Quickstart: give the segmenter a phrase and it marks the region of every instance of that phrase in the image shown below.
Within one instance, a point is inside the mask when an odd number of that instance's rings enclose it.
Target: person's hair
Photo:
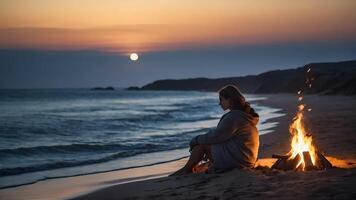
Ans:
[[[247,113],[258,117],[258,115],[255,111],[250,105],[250,103],[246,102],[245,98],[240,91],[235,85],[231,85],[231,84],[223,87],[218,91],[219,95],[226,99],[230,102],[231,108],[233,110],[241,110]]]

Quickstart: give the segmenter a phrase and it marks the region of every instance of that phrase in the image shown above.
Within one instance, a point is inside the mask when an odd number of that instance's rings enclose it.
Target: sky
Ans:
[[[257,74],[270,70],[299,67],[311,62],[329,62],[356,59],[356,0],[303,0],[295,1],[273,0],[268,1],[248,0],[200,0],[190,1],[168,0],[107,0],[103,1],[89,0],[60,0],[0,0],[0,88],[47,88],[113,86],[118,87],[141,86],[158,79],[170,79],[203,77],[214,78],[240,76]],[[131,61],[129,57],[130,53],[137,53],[139,57],[138,61]]]

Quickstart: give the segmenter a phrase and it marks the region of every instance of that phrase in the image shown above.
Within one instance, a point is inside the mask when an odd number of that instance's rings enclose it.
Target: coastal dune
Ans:
[[[306,95],[305,101],[313,110],[306,115],[306,125],[311,130],[315,143],[335,167],[327,170],[302,172],[273,170],[269,168],[276,160],[271,158],[272,154],[286,154],[290,148],[290,136],[288,129],[290,123],[296,112],[298,103],[296,95],[284,94],[266,95],[267,99],[254,102],[257,104],[282,109],[283,116],[271,120],[278,123],[271,133],[260,136],[260,145],[258,165],[257,169],[241,170],[232,170],[228,172],[216,174],[195,174],[177,177],[166,177],[186,162],[186,158],[172,162],[164,163],[156,165],[97,174],[66,178],[46,180],[34,184],[0,190],[0,199],[144,199],[273,199],[303,199],[307,198],[324,199],[354,199],[356,195],[354,188],[356,184],[356,139],[355,135],[356,126],[354,122],[356,118],[356,98],[351,96],[330,96]]]

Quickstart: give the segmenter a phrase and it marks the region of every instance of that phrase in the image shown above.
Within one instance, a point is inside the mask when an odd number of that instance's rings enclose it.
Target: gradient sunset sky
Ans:
[[[172,0],[110,0],[100,1],[90,0],[62,1],[46,0],[1,0],[0,8],[0,88],[33,88],[110,86],[125,87],[135,85],[141,86],[158,79],[204,77],[228,77],[262,73],[268,70],[289,68],[301,66],[309,62],[323,62],[356,59],[356,0],[307,0],[291,1],[273,0],[269,1],[205,0],[186,1]],[[128,59],[131,52],[137,52],[140,60],[133,62]]]

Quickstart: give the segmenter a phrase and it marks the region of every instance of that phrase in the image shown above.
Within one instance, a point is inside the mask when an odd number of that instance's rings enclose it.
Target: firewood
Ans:
[[[316,152],[317,156],[317,161],[318,161],[317,165],[319,165],[319,168],[324,169],[328,169],[333,167],[331,163],[326,159],[322,153],[319,152],[321,151],[318,151]]]
[[[285,158],[286,159],[290,157],[287,155],[280,155],[274,154],[273,153],[272,158],[279,158],[277,159],[281,158]]]
[[[273,158],[277,158],[277,161],[273,164],[271,168],[273,169],[286,170],[294,170],[298,171],[309,170],[320,170],[325,169],[332,168],[332,165],[320,151],[316,151],[315,165],[313,162],[312,163],[310,152],[303,152],[304,163],[305,165],[302,164],[297,167],[297,165],[300,161],[301,158],[298,153],[298,155],[296,155],[294,159],[288,159],[291,157],[288,155],[281,155],[273,154],[272,156]]]
[[[273,169],[287,170],[291,170],[295,169],[297,164],[299,163],[300,159],[301,159],[299,155],[298,155],[293,159],[289,159],[285,157],[281,158],[278,159],[272,166]]]
[[[280,163],[281,163],[283,159],[279,159],[270,167],[273,169],[279,169]]]
[[[300,162],[301,158],[299,154],[297,154],[294,159],[290,160],[291,161],[290,164],[290,168],[288,169],[296,169],[297,168],[297,164]]]
[[[305,170],[313,170],[318,169],[313,165],[310,154],[309,152],[303,152],[303,156],[305,165]]]

